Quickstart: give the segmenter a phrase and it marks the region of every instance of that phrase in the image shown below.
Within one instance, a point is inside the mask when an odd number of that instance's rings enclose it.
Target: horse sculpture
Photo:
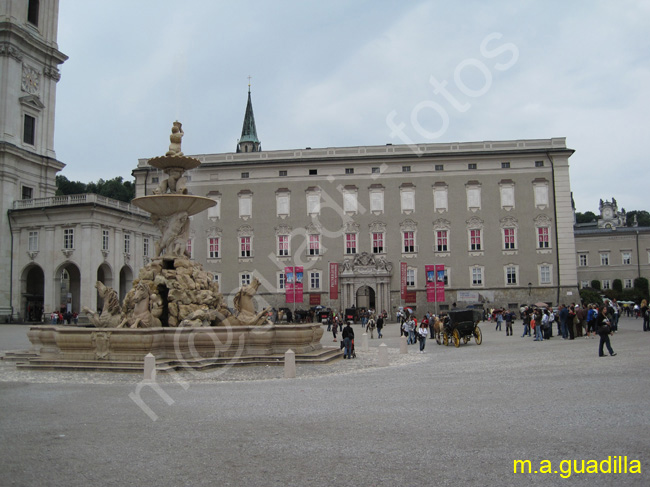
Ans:
[[[120,328],[127,326],[131,328],[142,328],[161,327],[161,321],[155,316],[159,313],[152,313],[152,308],[160,306],[158,295],[151,294],[148,286],[144,282],[139,282],[134,288],[133,300],[134,304],[133,311],[128,315],[124,319],[118,326]]]
[[[239,326],[249,326],[264,325],[269,323],[267,316],[271,308],[268,307],[259,312],[255,311],[253,296],[255,295],[260,285],[259,279],[254,278],[250,284],[241,287],[234,298],[234,306],[237,311],[235,315],[229,317],[222,321],[222,325]]]
[[[86,307],[82,307],[82,311],[87,315],[92,324],[99,328],[116,327],[119,325],[122,319],[122,312],[117,293],[114,289],[105,285],[100,281],[96,281],[95,286],[99,295],[103,300],[103,308],[101,314],[93,311]]]

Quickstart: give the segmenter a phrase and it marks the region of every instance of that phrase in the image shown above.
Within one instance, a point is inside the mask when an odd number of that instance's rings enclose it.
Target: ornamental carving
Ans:
[[[22,61],[23,55],[21,51],[17,48],[8,43],[4,42],[5,43],[0,43],[0,56],[7,56],[11,57],[20,62]]]
[[[384,257],[377,257],[367,252],[363,252],[354,258],[345,259],[342,266],[344,272],[353,272],[356,274],[374,274],[378,272],[391,272],[393,267],[391,263],[387,262]]]
[[[550,226],[552,222],[552,221],[547,215],[541,214],[536,217],[533,220],[536,226]]]
[[[218,237],[222,236],[223,232],[221,228],[216,226],[212,226],[205,230],[207,236],[212,237]]]
[[[376,233],[385,232],[386,230],[386,224],[382,222],[378,221],[376,221],[369,224],[370,233],[371,232]]]
[[[483,228],[484,222],[481,218],[474,216],[476,217],[472,217],[466,221],[467,227],[470,229],[478,229]]]
[[[440,230],[447,229],[447,230],[451,228],[451,223],[449,220],[440,218],[442,219],[438,219],[433,222],[433,226],[435,230]]]
[[[503,228],[518,228],[518,222],[516,218],[508,216],[500,219],[500,227]]]
[[[288,225],[280,225],[276,227],[274,227],[276,236],[283,235],[290,235],[292,231],[292,227]]]
[[[43,72],[44,76],[45,76],[52,79],[57,82],[59,81],[61,77],[60,72],[57,67],[47,67],[47,66],[43,68]]]
[[[414,221],[410,219],[408,219],[400,223],[400,228],[402,232],[407,231],[413,231],[413,232],[417,230],[417,222]]]
[[[243,225],[239,227],[237,231],[238,237],[252,237],[254,232],[252,227],[248,225]]]
[[[318,234],[322,233],[320,224],[319,224],[312,222],[305,227],[306,234]]]
[[[359,231],[360,225],[357,223],[351,220],[350,220],[345,223],[344,230],[345,233],[358,233]]]

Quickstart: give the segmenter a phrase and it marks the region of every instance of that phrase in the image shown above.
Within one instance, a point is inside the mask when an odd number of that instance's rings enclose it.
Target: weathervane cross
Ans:
[[[251,76],[250,75],[246,78],[248,78],[248,85],[249,91],[250,93],[251,81],[250,83],[251,79]]]

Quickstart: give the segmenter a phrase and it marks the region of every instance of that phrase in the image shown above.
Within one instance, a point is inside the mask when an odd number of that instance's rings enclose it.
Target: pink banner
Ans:
[[[294,281],[295,283],[294,268],[292,267],[285,267],[285,303],[294,303]]]
[[[401,289],[401,300],[404,301],[406,300],[407,282],[407,263],[405,262],[401,262],[400,264],[401,276],[400,291]]]
[[[285,303],[303,303],[303,266],[290,267],[285,267]]]
[[[425,265],[426,277],[427,302],[445,302],[445,288],[444,290],[445,282],[445,270],[444,265]]]
[[[330,300],[338,299],[338,263],[330,263]]]

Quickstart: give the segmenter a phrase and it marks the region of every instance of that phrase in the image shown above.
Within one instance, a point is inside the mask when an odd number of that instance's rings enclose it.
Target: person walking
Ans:
[[[366,330],[366,334],[369,330],[370,332],[370,338],[374,340],[374,331],[376,326],[376,322],[374,318],[374,315],[371,315],[367,323]]]
[[[512,336],[513,333],[512,328],[512,324],[515,317],[514,312],[510,310],[509,310],[505,312],[506,334],[506,336]]]
[[[543,341],[543,317],[541,316],[546,316],[546,320],[548,324],[548,316],[544,314],[539,310],[535,314],[535,337],[534,341]]]
[[[381,313],[377,319],[376,325],[378,334],[378,339],[381,339],[383,335],[382,336],[382,331],[384,324],[384,319]]]
[[[423,320],[417,330],[418,336],[419,336],[420,348],[420,353],[424,353],[425,346],[427,337],[429,332],[428,322],[427,320]]]
[[[503,310],[497,310],[495,311],[496,315],[495,319],[496,323],[495,331],[501,331],[502,329],[502,324],[504,320],[503,314]]]
[[[348,321],[346,326],[342,329],[342,337],[344,344],[344,359],[351,358],[352,348],[352,341],[354,338],[354,332],[351,326],[350,321]]]
[[[337,341],[337,337],[336,339],[337,334],[338,324],[338,320],[335,320],[335,321],[332,326],[333,340],[335,342]]]
[[[613,332],[611,323],[608,314],[609,310],[607,306],[603,305],[599,311],[598,316],[596,319],[597,327],[597,332],[600,336],[599,351],[599,357],[605,357],[603,348],[605,345],[611,357],[616,355],[611,346],[609,335]]]
[[[522,316],[523,321],[524,329],[523,333],[521,337],[529,336],[530,338],[531,334],[531,320],[532,318],[530,309],[526,308]]]
[[[646,299],[643,299],[640,306],[640,311],[641,315],[643,318],[643,331],[650,331],[650,325],[648,311],[649,310],[648,303]]]

